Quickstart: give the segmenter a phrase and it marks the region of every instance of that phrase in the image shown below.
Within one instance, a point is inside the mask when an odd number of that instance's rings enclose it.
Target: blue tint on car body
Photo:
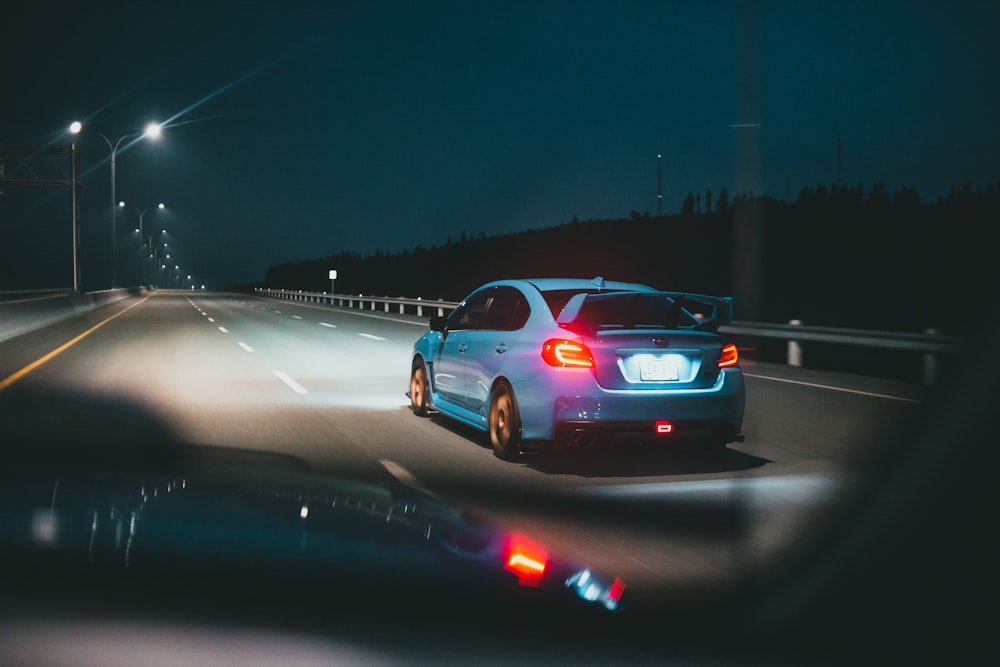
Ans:
[[[431,318],[430,330],[414,342],[409,395],[414,412],[422,416],[434,412],[488,433],[495,454],[509,459],[526,448],[566,447],[633,441],[658,441],[666,445],[694,442],[716,447],[740,440],[746,393],[736,348],[717,329],[731,320],[732,300],[728,297],[660,291],[643,284],[571,278],[505,279],[488,283],[471,292],[447,317]]]

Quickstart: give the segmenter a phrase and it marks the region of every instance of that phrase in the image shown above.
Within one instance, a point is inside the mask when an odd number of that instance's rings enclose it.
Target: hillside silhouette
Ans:
[[[459,240],[397,253],[342,253],[270,266],[262,287],[329,292],[328,269],[338,269],[337,293],[458,301],[484,281],[515,277],[578,276],[641,282],[662,289],[734,296],[736,319],[779,323],[797,319],[809,324],[897,331],[920,331],[931,328],[947,334],[965,334],[997,292],[990,231],[1000,220],[1000,191],[991,181],[984,190],[967,183],[935,201],[925,203],[911,187],[889,193],[884,184],[804,188],[793,202],[745,193],[689,194],[678,214],[658,216],[632,211],[627,218],[567,222],[541,229]]]

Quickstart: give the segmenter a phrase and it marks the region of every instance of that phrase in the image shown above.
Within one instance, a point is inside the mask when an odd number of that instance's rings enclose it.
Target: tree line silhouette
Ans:
[[[905,186],[890,193],[880,181],[867,190],[863,184],[805,187],[793,202],[742,192],[732,196],[725,190],[689,193],[677,214],[657,215],[632,210],[626,218],[570,221],[548,227],[492,236],[449,238],[441,245],[393,253],[378,251],[368,255],[348,252],[269,266],[263,287],[328,292],[328,269],[338,269],[336,292],[458,301],[481,283],[500,278],[578,276],[642,282],[664,290],[733,295],[747,279],[759,286],[759,308],[752,319],[775,323],[798,319],[816,325],[917,332],[930,328],[953,335],[966,333],[996,296],[996,275],[990,232],[1000,220],[1000,188],[993,182],[975,189],[969,181],[934,201],[923,202],[915,190]],[[757,253],[755,276],[741,275],[741,253]],[[757,242],[742,248],[735,231],[752,224]],[[741,303],[735,301],[735,314],[741,319]]]

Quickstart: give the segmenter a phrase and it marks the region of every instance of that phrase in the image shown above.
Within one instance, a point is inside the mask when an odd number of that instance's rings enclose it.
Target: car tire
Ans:
[[[495,387],[491,395],[488,427],[491,444],[495,455],[499,458],[506,460],[513,458],[520,453],[521,433],[521,424],[515,396],[511,387],[505,382],[499,382]]]
[[[411,371],[409,397],[412,411],[418,416],[426,416],[428,413],[428,394],[429,388],[426,367],[422,358],[419,357],[414,360]]]

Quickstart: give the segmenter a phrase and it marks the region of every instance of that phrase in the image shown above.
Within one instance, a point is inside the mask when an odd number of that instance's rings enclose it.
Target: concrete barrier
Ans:
[[[0,302],[0,342],[41,328],[68,318],[85,313],[135,294],[143,293],[147,288],[121,288],[94,292],[25,299],[21,300]]]

